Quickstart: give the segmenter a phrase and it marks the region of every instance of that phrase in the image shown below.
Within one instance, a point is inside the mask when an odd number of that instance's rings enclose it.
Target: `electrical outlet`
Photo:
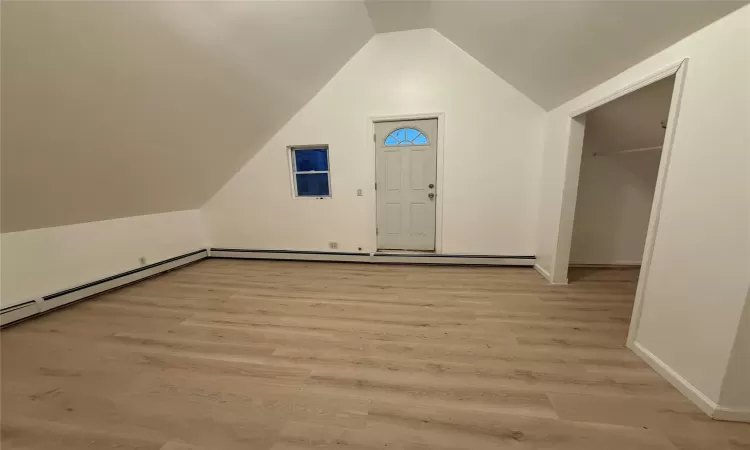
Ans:
[[[138,259],[139,261],[140,266],[145,266],[147,262],[145,257],[141,257]]]
[[[361,189],[357,189],[357,196],[362,196],[363,194],[363,190]]]
[[[329,242],[329,248],[332,249],[337,249],[338,247],[338,243],[336,242]]]

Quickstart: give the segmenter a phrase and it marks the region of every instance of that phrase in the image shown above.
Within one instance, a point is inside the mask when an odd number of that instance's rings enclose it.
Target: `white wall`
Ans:
[[[547,123],[541,191],[537,263],[559,281],[564,263],[559,256],[568,253],[570,243],[560,229],[566,226],[560,219],[571,207],[569,191],[564,205],[565,175],[578,160],[567,153],[570,129],[570,114],[687,57],[689,61],[671,161],[665,182],[661,212],[651,265],[643,290],[644,300],[636,341],[712,401],[717,401],[747,292],[750,261],[750,129],[747,122],[750,115],[750,6],[746,6],[549,113]]]
[[[327,250],[329,241],[337,241],[341,251],[375,251],[374,155],[367,117],[443,112],[445,116],[444,145],[444,178],[438,186],[439,200],[443,201],[442,248],[444,253],[534,255],[543,110],[434,30],[425,29],[377,35],[356,54],[329,83],[248,162],[202,209],[213,246],[272,249]],[[287,151],[287,145],[329,144],[332,176],[332,200],[296,199],[292,197]],[[357,197],[356,190],[362,188],[365,196]]]
[[[641,263],[659,165],[661,151],[655,151],[609,156],[592,156],[593,152],[600,147],[592,146],[587,134],[584,139],[583,158],[581,165],[570,259],[571,263],[577,264],[636,265]]]
[[[196,250],[207,246],[201,227],[199,211],[195,210],[182,211],[134,217],[1,234],[0,243],[2,279],[0,303],[3,307],[139,267],[139,257],[145,257],[148,264]]]

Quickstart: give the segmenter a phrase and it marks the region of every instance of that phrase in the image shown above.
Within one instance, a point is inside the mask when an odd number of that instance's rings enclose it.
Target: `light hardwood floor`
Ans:
[[[712,421],[624,347],[637,276],[634,270],[579,270],[570,286],[550,286],[530,268],[470,268],[218,260],[208,260],[26,322],[2,331],[2,449],[151,449],[174,450],[269,449],[429,449],[700,450],[750,449],[750,425]]]

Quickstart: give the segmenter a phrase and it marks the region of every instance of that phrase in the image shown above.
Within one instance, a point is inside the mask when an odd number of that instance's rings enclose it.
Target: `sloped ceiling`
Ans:
[[[669,2],[527,1],[509,2],[352,0],[348,1],[145,2],[3,2],[0,29],[2,120],[0,127],[0,231],[8,232],[200,207],[377,32],[433,27],[545,109],[560,104],[742,5],[736,2]]]
[[[639,148],[653,147],[662,145],[665,135],[665,130],[661,123],[666,124],[668,118],[675,77],[670,76],[605,104],[591,111],[586,114],[586,141],[591,144],[589,150],[604,154]]]
[[[366,0],[377,33],[429,26],[434,28],[538,104],[548,110],[560,105],[747,3],[719,1],[534,1],[460,1],[404,2],[381,0]]]
[[[2,81],[1,175],[2,231],[7,232],[199,207],[358,51],[374,33],[364,5],[360,2],[3,2],[1,27]]]
[[[406,0],[402,1],[384,0],[365,0],[369,16],[377,33],[382,33],[402,31],[425,28],[434,28],[431,12],[432,4],[428,1],[412,1]]]

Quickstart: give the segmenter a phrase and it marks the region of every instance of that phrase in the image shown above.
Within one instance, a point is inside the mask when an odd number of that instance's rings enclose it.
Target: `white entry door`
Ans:
[[[377,249],[392,250],[416,250],[435,251],[436,207],[436,179],[437,119],[375,123],[376,159],[377,233]]]

